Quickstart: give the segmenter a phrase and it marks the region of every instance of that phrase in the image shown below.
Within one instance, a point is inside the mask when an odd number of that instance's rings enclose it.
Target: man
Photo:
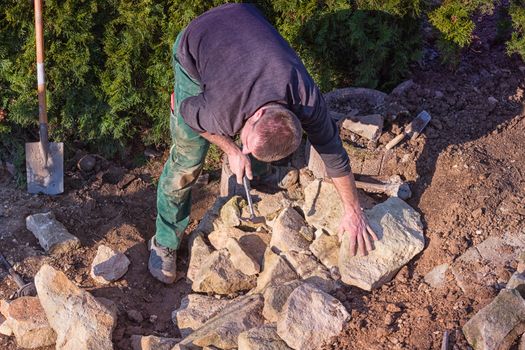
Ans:
[[[148,267],[153,276],[165,283],[173,283],[176,272],[176,251],[179,247],[181,237],[189,221],[191,188],[201,171],[210,142],[221,148],[227,156],[230,168],[240,184],[244,175],[253,179],[252,167],[249,156],[264,162],[271,162],[288,156],[299,146],[303,130],[322,158],[343,202],[345,213],[340,226],[342,232],[350,235],[354,255],[357,246],[362,254],[373,249],[371,239],[378,239],[368,225],[359,204],[353,176],[350,169],[348,156],[342,145],[335,122],[328,117],[326,105],[321,94],[299,58],[288,44],[253,6],[245,4],[227,4],[208,11],[191,22],[185,30],[179,34],[174,44],[172,56],[175,79],[175,98],[170,119],[170,126],[173,144],[158,184],[156,234],[150,243],[151,252]],[[240,132],[241,150],[231,138]]]

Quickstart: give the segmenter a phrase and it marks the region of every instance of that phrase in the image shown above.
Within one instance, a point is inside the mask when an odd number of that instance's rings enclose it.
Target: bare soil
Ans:
[[[443,331],[451,332],[451,349],[467,349],[467,344],[460,331],[461,327],[473,314],[492,300],[502,285],[498,284],[480,290],[474,295],[465,295],[456,285],[451,275],[447,273],[447,284],[435,290],[423,283],[423,276],[437,265],[452,262],[470,247],[490,236],[498,236],[506,232],[524,232],[525,210],[525,117],[523,93],[525,89],[525,65],[515,57],[510,58],[505,54],[503,45],[482,31],[494,32],[489,20],[456,70],[449,70],[433,60],[415,68],[412,78],[416,85],[397,97],[413,116],[424,109],[432,115],[434,121],[417,140],[404,142],[396,148],[386,165],[388,174],[401,174],[411,185],[414,196],[407,202],[421,213],[425,225],[426,249],[399,272],[391,282],[372,292],[366,292],[353,287],[345,287],[336,294],[351,312],[352,319],[342,334],[327,345],[326,349],[440,349]],[[179,306],[181,298],[190,292],[190,285],[184,277],[187,266],[187,250],[184,241],[179,256],[180,279],[173,285],[167,286],[153,279],[147,271],[147,240],[153,236],[155,229],[156,181],[162,169],[163,159],[157,158],[140,167],[124,167],[98,158],[96,168],[88,173],[78,170],[76,163],[83,154],[70,155],[66,168],[65,194],[54,197],[31,195],[16,187],[9,173],[0,170],[0,250],[26,278],[31,278],[43,263],[48,263],[65,272],[70,279],[96,296],[111,299],[119,306],[118,323],[114,335],[115,348],[130,349],[129,337],[133,334],[157,335],[175,337],[180,335],[171,320],[171,312]],[[82,243],[82,248],[69,254],[50,256],[45,254],[34,237],[25,227],[25,216],[50,210]],[[89,267],[98,246],[102,243],[126,253],[133,263],[123,279],[106,287],[97,286],[89,276]],[[198,188],[194,191],[191,229],[218,196],[218,174],[213,172],[210,184]],[[7,298],[17,289],[2,270],[0,274],[0,298]],[[385,144],[410,118],[402,118],[389,124],[379,143]],[[503,284],[508,279],[517,266],[503,266],[497,272]],[[16,350],[15,339],[0,336],[0,349]],[[126,317],[129,310],[140,310],[145,320],[139,324]]]

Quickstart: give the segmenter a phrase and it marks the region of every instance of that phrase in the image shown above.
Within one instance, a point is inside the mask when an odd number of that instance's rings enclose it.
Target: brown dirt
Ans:
[[[525,210],[525,155],[524,73],[519,67],[524,63],[505,55],[503,46],[484,34],[483,28],[471,51],[467,52],[457,71],[451,71],[434,62],[416,68],[412,78],[417,85],[398,98],[413,115],[424,109],[432,115],[433,121],[420,138],[399,145],[387,165],[388,172],[400,174],[412,184],[413,196],[408,202],[421,213],[425,225],[426,249],[399,272],[393,281],[372,292],[365,292],[353,287],[344,288],[336,294],[351,311],[352,318],[346,329],[326,348],[331,349],[435,349],[440,347],[443,331],[450,331],[452,349],[467,349],[467,344],[459,329],[474,313],[488,303],[501,287],[497,285],[481,290],[475,295],[465,295],[455,284],[451,275],[443,288],[432,289],[423,283],[423,276],[436,265],[450,263],[467,249],[489,236],[524,230]],[[129,338],[131,334],[154,334],[164,336],[179,336],[178,331],[171,321],[171,311],[179,306],[181,298],[191,290],[189,284],[183,277],[174,285],[166,286],[153,279],[147,271],[147,240],[153,235],[155,227],[155,182],[161,172],[162,160],[156,159],[141,167],[129,169],[98,159],[96,171],[84,173],[76,169],[79,153],[66,165],[66,194],[54,197],[28,194],[17,188],[7,172],[0,172],[0,249],[24,276],[31,278],[45,261],[65,272],[69,278],[98,297],[105,297],[116,302],[119,310],[114,340],[117,349],[130,349]],[[52,210],[60,221],[82,241],[82,248],[69,254],[47,257],[25,225],[25,218],[28,214]],[[100,243],[125,252],[133,263],[123,279],[106,287],[99,287],[89,278],[89,265]],[[195,191],[192,221],[198,220],[219,194],[215,173],[215,180]],[[6,298],[17,289],[5,273],[0,272],[0,298]],[[126,310],[139,310],[145,320],[139,325],[126,317]],[[0,336],[0,349],[16,349],[15,339]],[[187,250],[181,249],[179,262],[182,277],[187,266]],[[504,266],[498,273],[504,282],[514,270],[515,266]],[[396,132],[409,118],[398,120],[386,127]],[[386,143],[394,134],[384,133],[380,143]],[[497,98],[497,103],[490,103],[489,97]]]

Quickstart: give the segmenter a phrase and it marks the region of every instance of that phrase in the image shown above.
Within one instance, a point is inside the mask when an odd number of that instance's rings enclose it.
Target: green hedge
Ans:
[[[169,94],[172,88],[172,73],[170,69],[170,48],[177,33],[194,18],[205,11],[227,1],[134,0],[45,0],[44,10],[48,114],[52,138],[64,141],[80,141],[106,154],[114,152],[131,140],[140,138],[145,144],[161,144],[167,141],[167,110]],[[324,91],[343,85],[358,85],[379,88],[390,88],[407,73],[409,63],[416,58],[419,51],[418,22],[419,0],[405,1],[390,1],[388,5],[376,5],[374,1],[358,1],[351,6],[349,2],[336,0],[268,1],[254,2],[299,53],[310,71]],[[0,5],[0,108],[8,111],[8,115],[0,124],[1,139],[6,140],[5,136],[19,129],[36,131],[37,111],[34,34],[32,3],[27,1],[3,0]]]

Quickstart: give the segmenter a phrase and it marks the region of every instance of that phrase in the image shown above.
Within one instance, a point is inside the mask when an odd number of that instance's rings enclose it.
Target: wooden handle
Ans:
[[[385,146],[386,149],[388,150],[392,148],[402,141],[405,137],[405,133],[403,131],[402,133],[398,135]]]
[[[37,59],[38,103],[39,101],[39,120],[40,124],[47,124],[48,122],[46,104],[45,78],[44,65],[44,48],[43,25],[42,0],[34,0],[35,24],[36,53]]]

